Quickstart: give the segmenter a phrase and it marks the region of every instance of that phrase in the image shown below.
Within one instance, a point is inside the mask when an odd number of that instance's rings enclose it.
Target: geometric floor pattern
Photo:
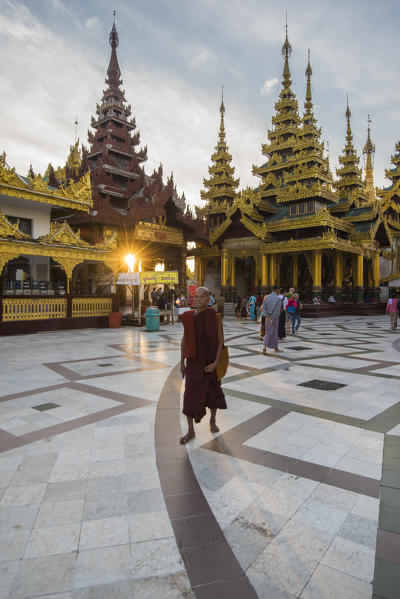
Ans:
[[[231,362],[223,384],[229,410],[218,412],[220,434],[210,435],[206,420],[196,427],[196,438],[184,448],[176,443],[185,420],[179,415],[182,381],[176,368],[180,356],[181,324],[163,326],[159,332],[150,334],[136,328],[72,331],[2,338],[0,421],[0,597],[81,599],[109,597],[172,598],[254,597],[274,599],[398,598],[400,561],[400,336],[390,331],[387,316],[377,316],[373,322],[367,317],[304,320],[296,336],[289,336],[281,345],[283,354],[262,356],[257,324],[228,320],[223,323]]]

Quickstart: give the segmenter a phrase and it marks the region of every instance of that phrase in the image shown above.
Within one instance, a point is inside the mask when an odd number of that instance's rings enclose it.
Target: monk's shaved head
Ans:
[[[208,297],[210,293],[208,288],[204,287],[205,286],[201,286],[196,289],[196,293],[200,293],[206,295]]]

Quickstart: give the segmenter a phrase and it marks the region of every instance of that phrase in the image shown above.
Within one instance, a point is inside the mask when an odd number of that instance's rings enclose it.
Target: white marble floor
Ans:
[[[154,440],[157,401],[179,358],[180,324],[163,326],[158,334],[132,328],[76,331],[1,338],[0,371],[0,597],[84,599],[94,598],[191,599],[195,597],[171,525],[158,476]],[[285,411],[281,418],[238,444],[263,454],[275,454],[315,468],[327,467],[351,478],[381,480],[383,439],[387,430],[400,434],[398,420],[386,429],[381,416],[399,402],[400,354],[385,317],[374,317],[375,328],[367,328],[368,317],[304,320],[298,335],[285,340],[281,357],[260,355],[261,345],[256,341],[257,325],[225,321],[225,334],[232,362],[223,385],[229,410],[218,413],[221,435],[275,407]],[[261,599],[322,599],[371,599],[379,505],[378,496],[345,488],[346,483],[330,484],[273,467],[203,447],[212,438],[205,421],[196,428],[196,438],[186,447],[197,479],[213,513],[243,571]],[[345,385],[339,389],[326,391],[299,385],[315,379]]]

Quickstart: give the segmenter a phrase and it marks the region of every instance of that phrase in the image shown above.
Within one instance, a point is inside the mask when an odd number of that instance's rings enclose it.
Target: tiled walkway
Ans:
[[[0,598],[30,598],[97,599],[108,598],[265,599],[399,599],[400,575],[400,334],[391,332],[384,316],[371,319],[359,317],[304,321],[298,335],[284,340],[284,354],[262,356],[256,325],[248,322],[225,321],[225,336],[230,349],[230,365],[224,384],[229,409],[218,414],[221,434],[211,436],[206,421],[197,426],[195,439],[184,448],[177,443],[185,420],[180,415],[182,383],[178,367],[182,326],[164,325],[158,334],[132,328],[62,332],[0,338]]]

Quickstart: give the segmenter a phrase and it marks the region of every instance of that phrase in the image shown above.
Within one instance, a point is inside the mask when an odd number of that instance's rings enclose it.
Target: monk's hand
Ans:
[[[181,362],[180,369],[182,377],[185,377],[186,373],[186,366],[184,362]]]
[[[205,372],[208,373],[213,373],[216,368],[218,363],[214,362],[205,367]]]

